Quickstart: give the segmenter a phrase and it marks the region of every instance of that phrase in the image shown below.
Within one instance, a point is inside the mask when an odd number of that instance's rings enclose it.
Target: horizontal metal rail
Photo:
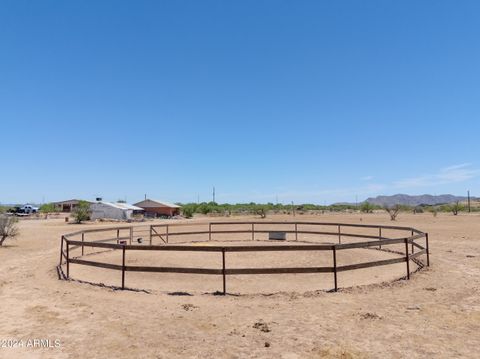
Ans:
[[[422,255],[427,253],[427,249],[424,249],[422,250],[410,255],[409,257],[410,259],[414,259]]]
[[[111,264],[107,263],[93,261],[78,259],[74,259],[72,258],[68,260],[71,263],[97,267],[109,269],[120,270],[122,270],[122,266],[120,265]]]
[[[117,230],[129,230],[136,227],[132,226],[122,226],[120,227],[111,227],[103,228],[87,229],[80,231],[74,232],[67,234],[63,235],[67,238],[85,233],[93,233]]]
[[[378,225],[358,224],[347,223],[329,222],[319,222],[297,221],[287,221],[283,222],[267,221],[248,221],[240,222],[231,221],[227,222],[208,222],[205,224],[218,225],[248,225],[252,224],[259,225],[296,225],[294,224],[301,225],[326,226],[336,226],[340,225],[346,227],[354,227],[375,228],[379,228],[397,230],[406,230],[410,231],[417,230],[411,227],[395,226]],[[186,225],[195,225],[197,224],[190,223]],[[180,224],[175,224],[170,226],[176,226]]]
[[[203,252],[222,252],[223,250],[227,252],[246,252],[269,251],[317,251],[332,250],[334,245],[311,244],[297,245],[291,245],[287,244],[283,245],[245,246],[203,246],[181,245],[134,245],[109,243],[87,242],[68,240],[68,244],[79,246],[104,248],[134,250],[145,251],[180,251]]]
[[[228,275],[235,275],[258,274],[290,274],[313,273],[330,273],[334,271],[334,267],[291,267],[287,268],[242,268],[226,269],[225,273]]]
[[[337,267],[337,271],[341,272],[342,271],[347,271],[351,270],[367,268],[372,267],[387,265],[404,262],[406,261],[406,258],[402,257],[400,258],[394,258],[390,259],[371,262],[360,263],[356,264],[340,266]]]
[[[217,275],[221,275],[223,270],[219,269],[199,268],[172,267],[160,267],[138,266],[125,266],[125,271],[136,272],[151,272],[174,273],[196,274]]]
[[[168,235],[172,237],[175,236],[189,235],[214,234],[235,234],[252,233],[251,230],[214,230],[210,231],[201,231],[179,232],[170,232]],[[307,230],[278,230],[284,233],[288,233],[293,234],[297,233],[300,234],[307,234],[324,235],[337,236],[338,232],[309,231]],[[362,238],[368,238],[370,239],[379,237],[376,235],[371,235],[348,233],[341,233],[341,235],[345,237]],[[254,233],[269,233],[273,230],[261,230],[255,229]],[[152,237],[160,237],[160,234],[152,234]]]

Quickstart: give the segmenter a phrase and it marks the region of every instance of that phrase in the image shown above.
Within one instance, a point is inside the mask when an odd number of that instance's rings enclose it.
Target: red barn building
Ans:
[[[144,209],[144,213],[146,217],[171,217],[180,214],[180,206],[170,203],[164,201],[160,201],[151,199],[146,199],[142,201],[134,204],[136,206]]]

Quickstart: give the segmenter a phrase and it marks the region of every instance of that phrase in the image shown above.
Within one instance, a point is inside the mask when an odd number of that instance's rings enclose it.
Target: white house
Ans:
[[[90,207],[92,220],[101,219],[106,219],[127,220],[132,219],[134,214],[143,213],[143,209],[139,207],[124,203],[98,202],[96,203],[92,203]]]

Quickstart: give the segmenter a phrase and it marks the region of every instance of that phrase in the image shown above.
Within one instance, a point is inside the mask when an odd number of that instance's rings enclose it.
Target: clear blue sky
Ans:
[[[211,199],[211,186],[216,185],[218,202],[270,201],[324,203],[361,200],[371,195],[400,193],[465,194],[467,189],[480,196],[480,2],[476,1],[50,1],[6,0],[0,3],[0,148],[1,152],[0,203],[36,202],[100,196],[109,201],[126,197],[130,203],[148,197],[184,202]]]

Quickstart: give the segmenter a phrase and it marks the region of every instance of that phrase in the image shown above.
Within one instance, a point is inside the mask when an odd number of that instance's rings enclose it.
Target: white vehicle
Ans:
[[[28,214],[37,213],[39,210],[39,208],[32,205],[27,204],[20,207],[19,212],[19,213]]]

